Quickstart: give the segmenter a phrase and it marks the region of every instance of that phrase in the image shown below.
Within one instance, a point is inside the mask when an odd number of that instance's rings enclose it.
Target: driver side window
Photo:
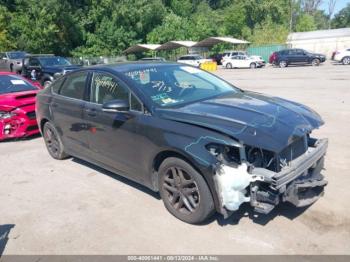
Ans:
[[[103,104],[112,100],[118,100],[116,99],[125,100],[129,101],[129,92],[122,87],[113,77],[107,74],[103,73],[93,73],[90,92],[90,102],[99,104]]]
[[[29,61],[29,66],[40,66],[39,60],[35,58],[31,59]]]

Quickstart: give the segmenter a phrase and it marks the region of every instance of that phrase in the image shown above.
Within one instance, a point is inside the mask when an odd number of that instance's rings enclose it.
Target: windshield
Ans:
[[[139,70],[129,71],[125,72],[125,75],[133,82],[134,86],[139,89],[158,106],[163,107],[169,107],[188,103],[201,100],[205,100],[225,93],[234,92],[238,92],[238,90],[224,81],[206,72],[196,68],[188,66],[164,66],[160,67],[155,67],[143,68]]]
[[[18,92],[34,90],[38,89],[27,81],[15,75],[0,75],[0,94],[4,94]]]
[[[42,66],[68,66],[72,64],[66,59],[62,57],[42,57],[38,58]]]
[[[24,52],[9,52],[8,55],[9,59],[23,59],[25,57],[26,53]]]

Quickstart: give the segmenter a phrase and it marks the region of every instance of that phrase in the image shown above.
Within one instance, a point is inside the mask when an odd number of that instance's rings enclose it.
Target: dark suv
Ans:
[[[23,64],[22,75],[27,78],[39,81],[44,88],[51,84],[53,80],[66,73],[75,70],[81,67],[78,65],[72,65],[66,58],[58,56],[50,55],[27,55],[23,60]]]
[[[286,67],[291,64],[310,64],[314,66],[318,66],[321,63],[325,62],[326,58],[325,55],[321,54],[311,53],[302,49],[286,49],[279,51],[275,52],[271,55],[269,59],[269,63],[280,67]]]

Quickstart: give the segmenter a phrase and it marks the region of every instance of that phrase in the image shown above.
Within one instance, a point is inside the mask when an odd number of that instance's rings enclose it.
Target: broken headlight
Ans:
[[[268,169],[272,171],[275,171],[276,167],[276,157],[275,153],[259,148],[248,146],[246,146],[245,149],[247,161],[255,167],[264,168]]]
[[[206,145],[207,150],[213,155],[218,158],[219,161],[225,163],[230,162],[228,163],[233,163],[240,164],[241,162],[240,154],[239,149],[238,147],[231,146],[213,143]]]
[[[11,112],[4,111],[0,111],[0,119],[8,119],[16,115],[15,113]]]

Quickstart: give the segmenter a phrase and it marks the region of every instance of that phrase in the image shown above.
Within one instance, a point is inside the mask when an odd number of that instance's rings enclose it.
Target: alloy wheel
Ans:
[[[345,65],[349,65],[350,63],[350,57],[346,57],[344,58],[343,59],[343,64]]]
[[[280,61],[279,65],[282,69],[283,68],[287,66],[287,62],[283,60],[284,61]]]
[[[46,127],[44,132],[44,136],[47,147],[49,151],[52,155],[56,156],[59,154],[60,146],[57,136],[54,130],[51,129],[51,127]]]
[[[200,201],[200,196],[197,184],[191,176],[186,171],[179,167],[172,167],[167,170],[164,178],[163,187],[167,194],[167,199],[170,204],[173,208],[181,213],[186,214],[190,214],[195,212],[199,205]]]
[[[312,66],[319,66],[320,62],[318,59],[313,59],[312,62]]]

